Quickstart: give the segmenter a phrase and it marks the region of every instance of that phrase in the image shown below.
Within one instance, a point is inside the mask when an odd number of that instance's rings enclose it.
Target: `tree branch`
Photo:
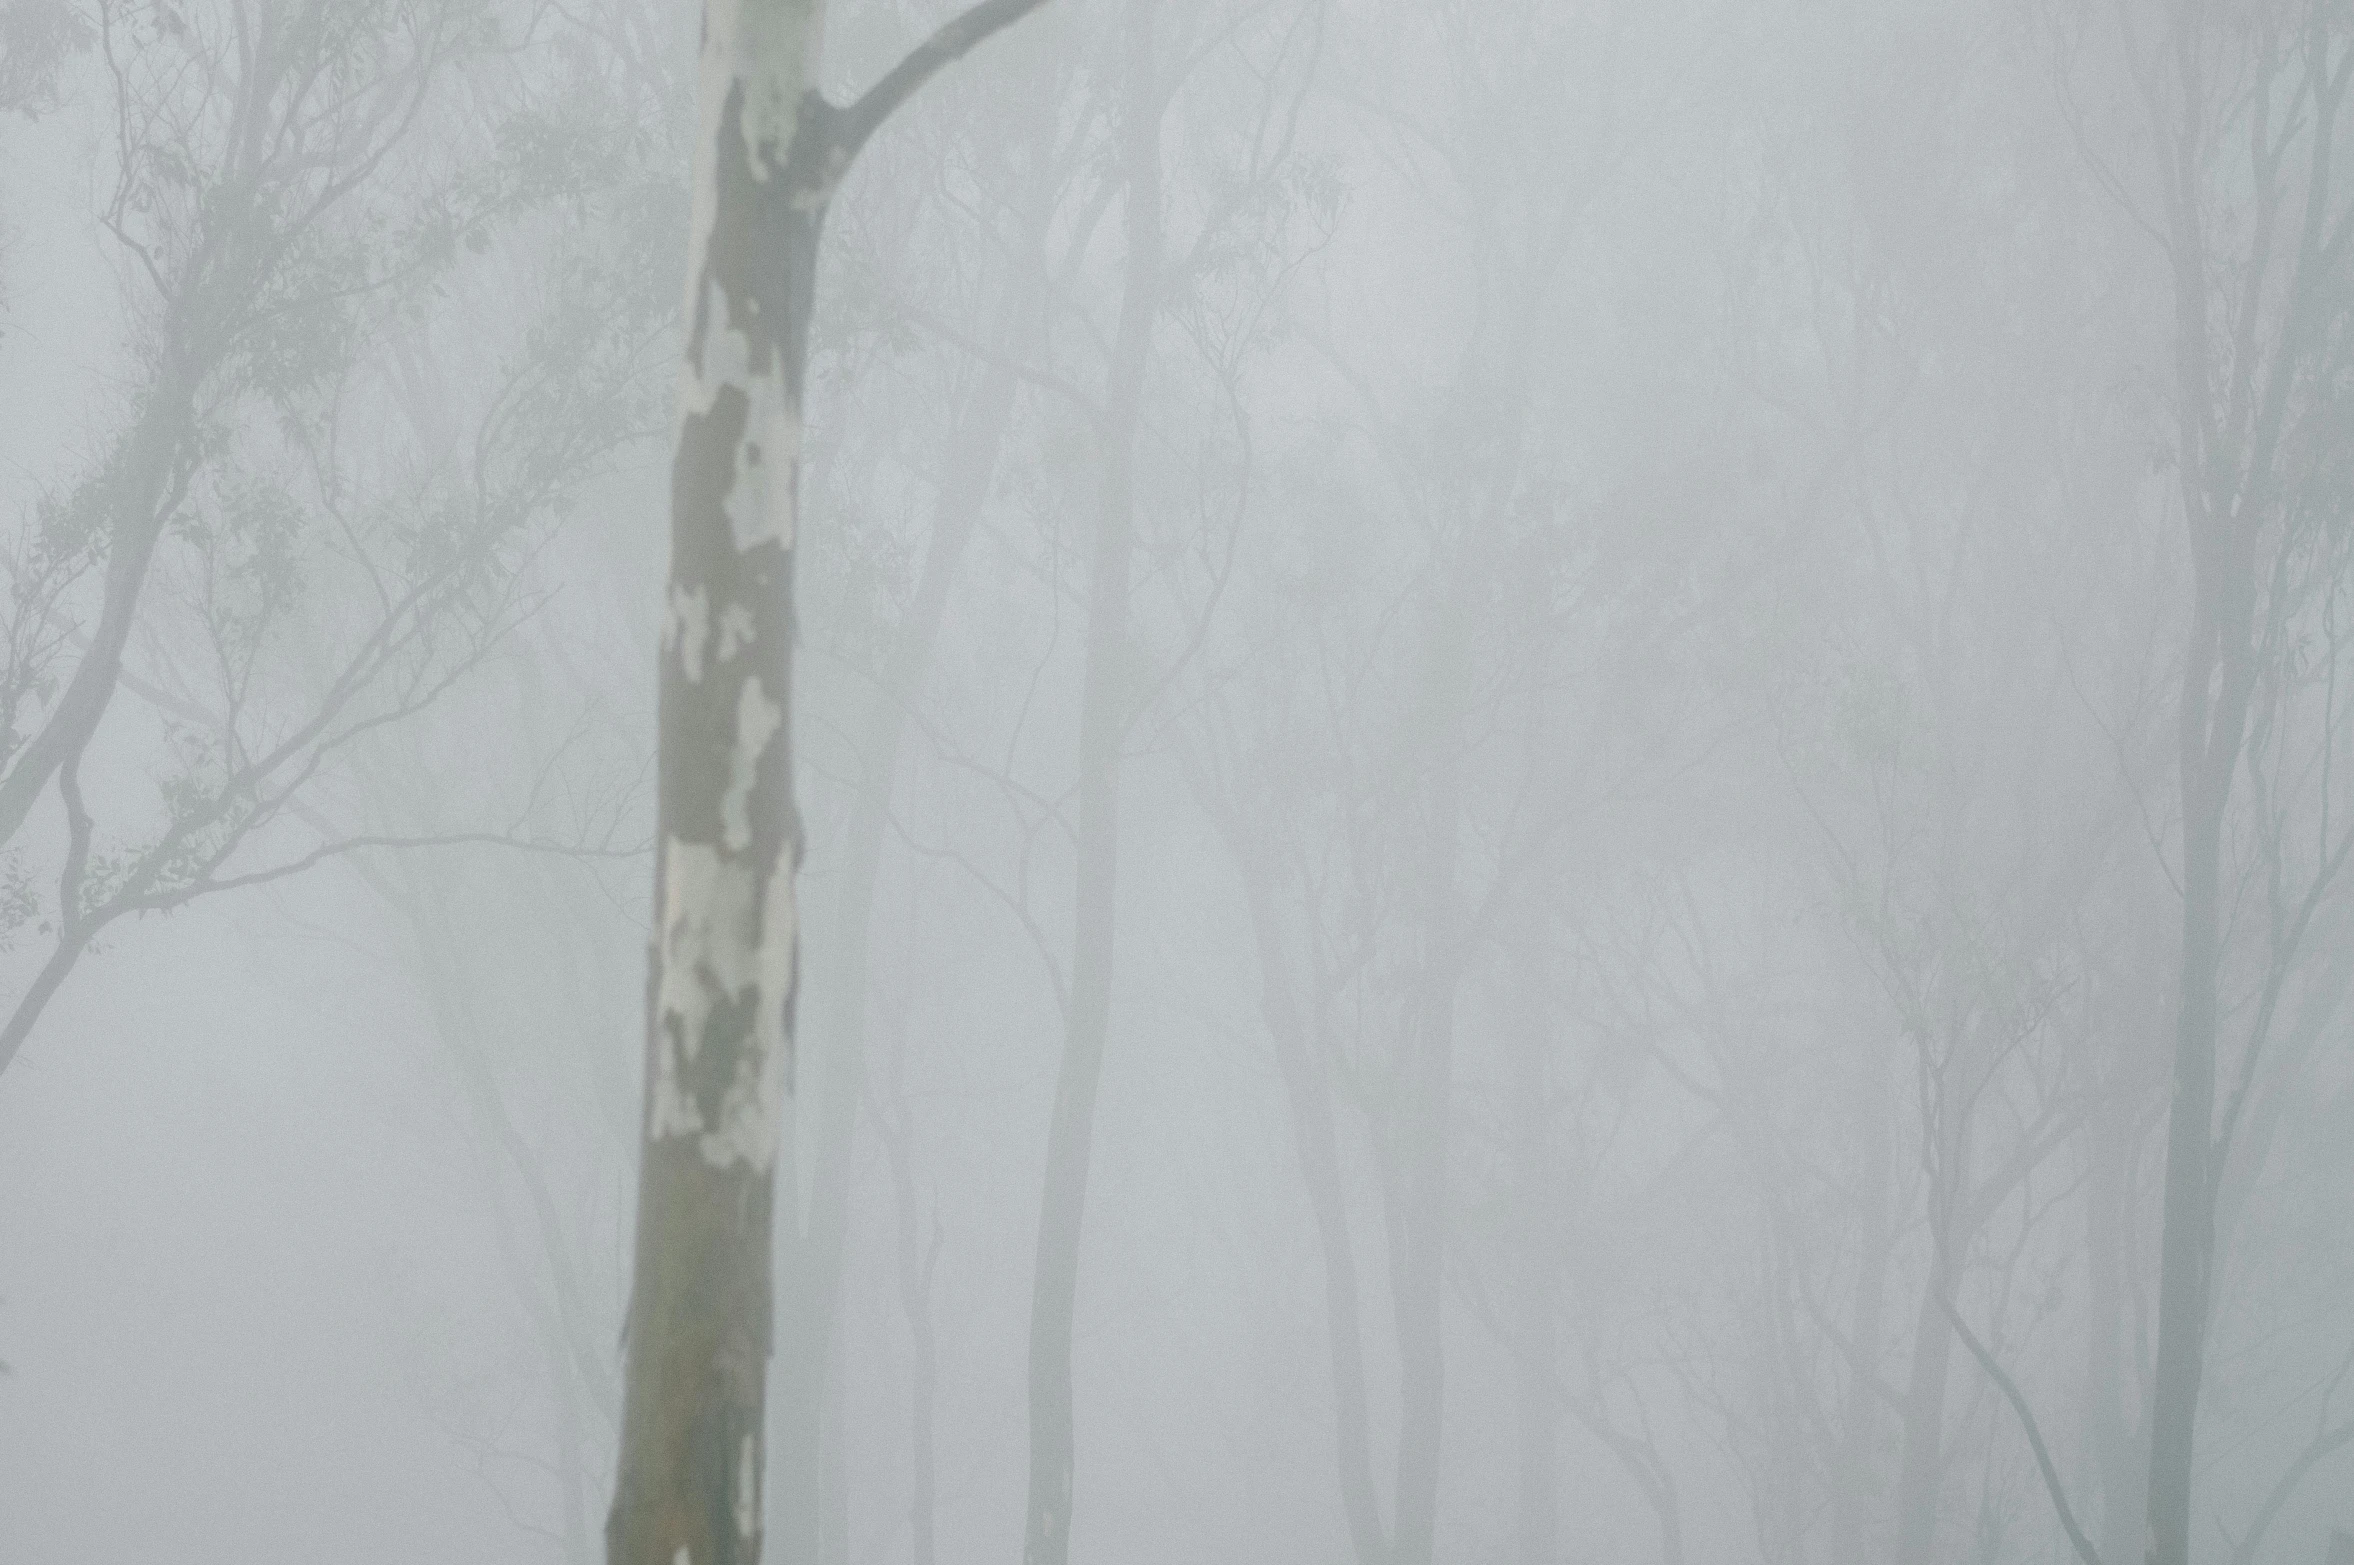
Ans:
[[[962,57],[969,50],[1039,7],[1045,0],[983,0],[941,26],[834,119],[834,149],[838,168],[846,168],[881,124],[937,72]]]
[[[2003,1394],[2017,1416],[2031,1448],[2056,1513],[2083,1565],[2102,1565],[2100,1557],[2074,1517],[2036,1421],[2021,1392],[1946,1297],[1943,1289],[1932,1289],[1940,1308],[1977,1362]]]

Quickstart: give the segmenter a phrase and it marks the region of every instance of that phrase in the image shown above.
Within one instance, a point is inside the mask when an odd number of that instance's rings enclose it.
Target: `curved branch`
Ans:
[[[2313,1467],[2330,1454],[2354,1441],[2354,1423],[2347,1423],[2317,1435],[2275,1485],[2234,1554],[2235,1565],[2246,1565],[2254,1559],[2256,1548],[2268,1527]]]
[[[984,0],[939,27],[853,103],[840,111],[833,128],[836,169],[846,168],[877,128],[930,78],[982,42],[1039,7],[1045,0]]]
[[[1932,1289],[1938,1305],[1977,1362],[2002,1393],[2017,1416],[2031,1448],[2055,1511],[2083,1565],[2102,1565],[2101,1559],[2075,1518],[2036,1421],[2023,1396],[2010,1376],[2004,1371],[1940,1289]]]

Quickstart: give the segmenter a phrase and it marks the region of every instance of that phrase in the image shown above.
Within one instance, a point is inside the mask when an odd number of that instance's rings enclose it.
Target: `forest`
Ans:
[[[393,1565],[2354,1565],[2354,0],[0,0],[0,1562]]]

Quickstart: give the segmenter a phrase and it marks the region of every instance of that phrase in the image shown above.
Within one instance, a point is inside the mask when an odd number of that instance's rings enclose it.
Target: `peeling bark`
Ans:
[[[930,74],[1040,0],[989,0],[943,28],[849,110],[835,109],[816,91],[822,0],[710,0],[704,15],[678,428],[671,487],[672,548],[659,679],[656,918],[649,959],[644,1129],[619,1466],[606,1542],[613,1565],[750,1565],[761,1553],[765,1393],[771,1340],[774,1171],[792,1079],[798,949],[793,877],[802,839],[791,776],[792,579],[807,337],[822,220],[836,184],[865,137]]]

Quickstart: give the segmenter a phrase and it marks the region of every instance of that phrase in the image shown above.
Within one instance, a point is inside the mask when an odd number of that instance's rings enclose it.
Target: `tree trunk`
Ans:
[[[936,1211],[933,1217],[930,1243],[925,1243],[913,1172],[913,1118],[904,1089],[905,1042],[892,1062],[890,1107],[877,1111],[893,1186],[899,1299],[909,1330],[912,1361],[910,1381],[910,1565],[933,1565],[936,1555],[936,1461],[937,1335],[932,1313],[933,1281],[942,1234]]]
[[[1514,1049],[1514,1150],[1517,1193],[1519,1329],[1527,1359],[1518,1372],[1517,1405],[1520,1445],[1518,1509],[1519,1552],[1522,1565],[1553,1565],[1559,1553],[1557,1501],[1554,1488],[1559,1410],[1551,1381],[1556,1359],[1556,1238],[1552,1226],[1551,1108],[1546,1064],[1550,1035],[1544,1004],[1542,957],[1533,951],[1522,954],[1518,975],[1522,1022]]]
[[[1867,1099],[1857,1132],[1863,1139],[1863,1252],[1856,1279],[1851,1320],[1849,1379],[1842,1405],[1839,1488],[1833,1506],[1833,1558],[1837,1565],[1870,1565],[1866,1540],[1874,1514],[1882,1419],[1877,1379],[1889,1265],[1894,1241],[1889,1209],[1892,1142],[1886,1061],[1876,1057],[1871,1066]]]
[[[1444,1295],[1453,1055],[1458,966],[1456,863],[1460,832],[1459,759],[1454,739],[1465,678],[1465,612],[1460,587],[1450,582],[1437,609],[1426,653],[1424,728],[1434,745],[1424,838],[1415,877],[1425,924],[1421,968],[1406,1020],[1412,1084],[1397,1137],[1404,1159],[1391,1226],[1391,1279],[1400,1355],[1400,1418],[1394,1547],[1396,1565],[1427,1565],[1434,1553],[1444,1412]]]
[[[2200,786],[2206,744],[2193,756],[2186,711],[2182,945],[2160,1257],[2158,1338],[2153,1389],[2148,1554],[2149,1565],[2189,1565],[2190,1498],[2197,1404],[2203,1373],[2213,1232],[2212,1127],[2216,1055],[2220,840],[2226,789]],[[2203,688],[2196,699],[2186,695],[2186,708],[2205,705]]]
[[[821,19],[815,0],[711,0],[705,10],[680,416],[672,476],[672,549],[660,670],[656,927],[651,945],[643,1143],[618,1476],[607,1534],[612,1565],[751,1565],[761,1553],[765,1390],[770,1349],[773,1171],[792,1074],[791,1012],[797,965],[793,872],[799,847],[787,720],[792,634],[790,593],[805,349],[825,188],[810,103]]]
[[[2207,106],[2196,8],[2182,9],[2174,38],[2184,119],[2168,149],[2168,248],[2175,315],[2176,470],[2192,567],[2193,596],[2178,717],[2178,770],[2182,817],[2182,926],[2161,1240],[2157,1344],[2152,1393],[2147,1565],[2189,1565],[2195,1427],[2210,1303],[2215,1201],[2213,1119],[2222,920],[2220,900],[2223,826],[2245,739],[2252,686],[2256,534],[2267,516],[2271,461],[2295,355],[2278,343],[2253,438],[2243,450],[2234,405],[2220,418],[2209,303],[2211,255],[2202,204],[2205,177],[2197,119]],[[2313,283],[2320,216],[2308,209],[2284,330],[2300,323],[2299,299]],[[2253,350],[2253,316],[2243,316],[2233,350],[2243,362]],[[2327,149],[2330,99],[2317,105],[2316,149]]]
[[[1905,1402],[1903,1452],[1897,1496],[1897,1565],[1932,1565],[1943,1469],[1942,1433],[1944,1401],[1948,1385],[1952,1334],[1937,1291],[1946,1285],[1943,1267],[1934,1262],[1925,1281],[1916,1323],[1913,1358]]]
[[[659,679],[656,916],[650,950],[642,1147],[619,1463],[606,1541],[612,1565],[752,1565],[763,1534],[764,1402],[771,1341],[773,1176],[792,1082],[798,950],[793,878],[802,834],[792,795],[790,733],[791,585],[807,340],[822,219],[841,174],[871,131],[927,77],[1039,1],[988,0],[944,26],[848,110],[833,109],[816,90],[823,0],[709,0],[704,10],[678,432],[671,479],[672,548]]]
[[[2129,1565],[2146,1513],[2146,1454],[2140,1447],[2140,1431],[2127,1420],[2126,1346],[2133,1340],[2124,1267],[2129,1245],[2132,1114],[2127,1109],[2106,1114],[2095,1124],[2094,1165],[2087,1182],[2086,1208],[2088,1273],[2087,1338],[2087,1397],[2089,1438],[2102,1496],[2101,1558],[2116,1565]]]
[[[1375,1494],[1356,1257],[1349,1230],[1331,1088],[1301,1012],[1289,964],[1283,951],[1273,900],[1260,877],[1262,859],[1239,835],[1229,841],[1249,899],[1260,970],[1262,1012],[1282,1075],[1323,1268],[1334,1405],[1337,1465],[1343,1512],[1359,1565],[1384,1565],[1390,1552]]]
[[[1095,1108],[1110,1011],[1118,840],[1118,784],[1130,699],[1123,672],[1134,541],[1133,465],[1135,428],[1149,354],[1161,272],[1159,101],[1153,59],[1154,0],[1131,0],[1126,17],[1125,225],[1127,252],[1121,312],[1108,373],[1103,422],[1105,462],[1090,573],[1080,729],[1073,955],[1064,1044],[1050,1123],[1034,1278],[1029,1354],[1030,1469],[1024,1558],[1027,1565],[1064,1565],[1074,1500],[1075,1439],[1071,1355],[1081,1235]]]
[[[2215,1205],[2213,1116],[2218,1028],[2218,982],[2222,953],[2221,862],[2224,823],[2245,740],[2253,683],[2254,539],[2248,511],[2261,501],[2244,489],[2235,506],[2208,492],[2202,438],[2186,434],[2182,486],[2193,565],[2194,592],[2178,727],[2178,762],[2182,808],[2182,928],[2161,1241],[2157,1345],[2152,1394],[2147,1565],[2189,1565],[2195,1427],[2210,1303]],[[2203,357],[2182,372],[2183,396],[2207,383]],[[2203,300],[2204,277],[2177,275],[2177,292]],[[2197,253],[2187,238],[2179,248]]]

